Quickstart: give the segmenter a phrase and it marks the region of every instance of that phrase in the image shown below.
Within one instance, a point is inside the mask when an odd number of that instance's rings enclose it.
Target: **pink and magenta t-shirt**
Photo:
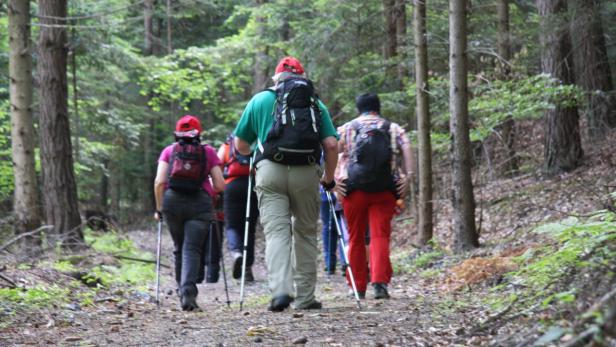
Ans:
[[[207,162],[207,166],[210,170],[214,167],[222,164],[220,160],[217,155],[216,151],[211,146],[207,145],[203,145],[205,148],[206,158]],[[169,163],[173,150],[174,143],[163,149],[158,160],[160,162]],[[214,190],[210,182],[210,178],[206,178],[203,182],[202,186],[203,190],[207,192],[210,196],[214,196],[215,194]],[[209,171],[207,175],[209,177]]]

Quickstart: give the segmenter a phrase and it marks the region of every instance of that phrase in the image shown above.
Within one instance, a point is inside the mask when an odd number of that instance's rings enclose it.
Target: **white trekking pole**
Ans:
[[[331,193],[327,190],[326,193],[330,208],[332,217],[335,222],[336,228],[343,250],[343,255],[348,269],[355,298],[359,309],[362,309],[359,296],[355,282],[350,262],[347,255],[347,248],[340,227],[338,220],[336,216],[334,205],[331,197]]]
[[[255,150],[249,161],[249,168],[248,183],[246,211],[244,237],[243,247],[242,268],[241,276],[240,295],[240,305],[239,310],[242,311],[243,307],[243,301],[245,280],[245,276],[247,257],[248,239],[249,235],[250,214],[251,206],[252,184],[252,177],[254,161],[256,156],[256,150]]]
[[[163,225],[163,221],[162,214],[159,214],[158,228],[157,233],[157,240],[156,263],[156,303],[158,307],[160,304],[159,298],[160,278],[160,265],[161,249],[162,229]]]

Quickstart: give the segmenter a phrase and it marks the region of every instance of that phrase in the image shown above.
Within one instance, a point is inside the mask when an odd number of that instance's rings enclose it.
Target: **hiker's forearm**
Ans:
[[[238,152],[243,155],[250,155],[251,153],[251,147],[249,143],[243,140],[237,136],[235,136],[234,141],[235,147]]]
[[[334,179],[334,175],[338,160],[338,145],[337,141],[335,137],[328,137],[322,142],[325,157],[325,161],[324,176],[323,178],[325,182],[330,182]]]

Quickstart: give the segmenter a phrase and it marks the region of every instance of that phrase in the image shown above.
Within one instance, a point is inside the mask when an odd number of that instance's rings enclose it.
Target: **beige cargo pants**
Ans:
[[[289,295],[295,297],[295,308],[301,308],[307,306],[315,300],[314,296],[317,276],[317,259],[318,253],[317,238],[319,207],[319,192],[318,188],[322,170],[318,165],[290,166],[275,163],[268,160],[261,160],[257,165],[255,189],[258,197],[260,217],[264,229],[266,244],[266,258],[269,286],[272,296]]]

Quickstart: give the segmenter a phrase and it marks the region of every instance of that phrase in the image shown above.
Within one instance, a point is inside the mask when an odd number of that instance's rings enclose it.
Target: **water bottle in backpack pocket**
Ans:
[[[202,190],[202,185],[208,174],[206,153],[204,145],[201,145],[198,138],[180,138],[173,146],[169,164],[168,187],[175,191],[188,194],[195,193]]]
[[[293,77],[281,81],[276,87],[276,102],[273,113],[274,121],[265,141],[262,157],[278,163],[289,165],[305,165],[319,163],[321,154],[321,142],[320,135],[321,113],[317,102],[318,98],[314,92],[312,82],[303,78]]]
[[[376,124],[363,124],[356,119],[351,124],[355,134],[353,139],[352,146],[348,168],[348,179],[347,183],[348,191],[356,190],[360,190],[368,192],[380,192],[390,190],[395,192],[395,185],[391,167],[392,149],[391,147],[390,122],[386,120],[379,126]]]

